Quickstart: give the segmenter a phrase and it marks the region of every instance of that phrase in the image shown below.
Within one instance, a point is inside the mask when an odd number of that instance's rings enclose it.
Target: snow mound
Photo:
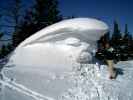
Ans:
[[[55,69],[65,69],[70,71],[72,68],[72,64],[75,63],[80,60],[81,62],[88,63],[91,59],[91,54],[92,50],[96,48],[96,41],[104,34],[108,31],[108,26],[103,22],[102,21],[90,18],[75,18],[73,19],[65,20],[52,25],[47,27],[36,33],[22,42],[15,50],[10,58],[8,63],[7,66],[15,65],[20,66],[24,66],[37,67],[35,66],[41,67],[45,67],[52,70]]]

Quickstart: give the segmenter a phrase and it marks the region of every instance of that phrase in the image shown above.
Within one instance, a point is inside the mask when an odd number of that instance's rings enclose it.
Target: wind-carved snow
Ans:
[[[96,46],[96,42],[102,35],[108,31],[108,26],[103,22],[95,19],[85,18],[73,18],[75,19],[65,20],[45,28],[28,38],[19,45],[12,54],[7,64],[3,70],[5,76],[13,80],[12,82],[4,81],[0,81],[3,84],[15,90],[32,97],[36,100],[40,99],[45,100],[52,100],[50,99],[59,100],[132,100],[133,94],[133,90],[132,86],[133,82],[132,76],[133,78],[132,62],[121,62],[116,65],[118,72],[119,73],[116,80],[108,80],[108,73],[107,66],[103,65],[100,66],[96,60],[93,56],[95,52]],[[7,68],[6,66],[12,66],[14,67]]]

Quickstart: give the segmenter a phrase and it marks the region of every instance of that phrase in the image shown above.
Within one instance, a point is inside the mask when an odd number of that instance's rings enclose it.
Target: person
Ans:
[[[114,60],[114,53],[113,55],[114,49],[114,48],[109,45],[111,44],[107,43],[105,45],[105,51],[104,51],[106,63],[107,63],[110,76],[108,77],[111,79],[115,79],[116,77],[116,71],[114,67],[114,63],[113,58]]]

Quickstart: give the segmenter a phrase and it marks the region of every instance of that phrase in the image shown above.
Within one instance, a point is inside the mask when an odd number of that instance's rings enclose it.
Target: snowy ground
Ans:
[[[129,61],[125,62],[120,62],[116,65],[115,65],[118,71],[118,75],[116,80],[112,80],[108,79],[108,75],[107,66],[103,65],[100,66],[100,70],[99,70],[97,65],[91,64],[86,64],[82,65],[82,67],[80,71],[74,70],[73,72],[64,74],[64,76],[60,76],[56,74],[46,74],[41,77],[41,74],[40,77],[43,81],[38,81],[41,79],[37,79],[35,73],[33,72],[32,76],[35,79],[30,79],[31,77],[30,76],[28,77],[26,72],[26,78],[22,79],[22,76],[19,74],[22,74],[24,78],[24,76],[23,71],[18,73],[17,71],[13,73],[13,72],[6,70],[5,73],[7,77],[11,76],[15,74],[16,81],[12,81],[8,80],[0,81],[0,83],[4,85],[5,86],[0,85],[4,88],[1,89],[1,100],[8,100],[9,98],[13,98],[13,100],[17,100],[20,95],[22,98],[18,100],[68,100],[132,100],[133,94],[133,90],[132,86],[133,82],[133,61]],[[30,81],[33,80],[35,81]]]
[[[92,65],[91,70],[88,66],[84,68],[83,69],[83,70],[79,72],[80,74],[75,77],[76,83],[77,84],[75,87],[68,89],[68,91],[62,96],[61,100],[132,100],[133,94],[133,86],[132,88],[133,80],[133,66],[132,62],[121,62],[116,65],[116,66],[118,73],[117,79],[116,80],[112,80],[108,79],[108,75],[107,66],[101,66],[100,72],[95,69],[94,65]]]

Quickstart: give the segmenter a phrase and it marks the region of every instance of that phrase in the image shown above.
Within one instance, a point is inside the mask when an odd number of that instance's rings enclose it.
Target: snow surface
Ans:
[[[25,99],[21,98],[20,97],[19,100],[132,100],[133,96],[133,86],[132,88],[133,80],[133,61],[129,61],[125,62],[120,62],[114,66],[117,68],[118,74],[117,78],[114,80],[110,80],[108,77],[108,70],[106,65],[90,64],[85,64],[79,65],[70,73],[61,74],[45,73],[39,72],[39,73],[44,75],[42,76],[37,73],[38,75],[37,77],[35,74],[33,69],[31,74],[31,71],[25,71],[24,72],[19,70],[19,72],[12,69],[10,70],[8,69],[4,71],[5,75],[9,77],[14,76],[14,81],[4,78],[5,80],[0,81],[2,84],[12,90],[11,94],[14,90],[22,94],[33,98],[29,99]],[[8,95],[4,92],[2,96],[2,98],[7,98],[6,95]],[[26,75],[29,72],[30,76]],[[9,100],[7,99],[0,99],[3,100]],[[34,76],[36,77],[34,79],[33,75]],[[68,86],[68,84],[70,85],[72,86]],[[18,99],[14,99],[14,100],[18,100]]]
[[[20,44],[12,54],[7,64],[4,68],[2,72],[4,73],[0,81],[1,87],[2,87],[1,92],[2,97],[0,100],[9,100],[6,96],[10,96],[14,98],[14,100],[74,100],[132,100],[133,94],[133,90],[132,86],[133,82],[133,71],[132,69],[133,65],[133,61],[127,62],[121,62],[116,65],[119,73],[116,80],[108,80],[108,73],[107,66],[103,65],[99,65],[98,61],[92,56],[95,52],[96,44],[96,40],[98,40],[104,33],[108,31],[108,26],[103,22],[95,19],[87,18],[75,18],[68,20],[62,21],[46,28],[38,32],[34,35],[28,38]],[[15,97],[10,93],[11,89],[16,96]],[[19,94],[22,98],[18,98]]]
[[[115,64],[116,69],[117,67],[118,75],[116,80],[112,80],[108,79],[108,75],[107,66],[103,65],[101,65],[99,70],[97,70],[98,66],[96,65],[91,65],[83,66],[83,67],[79,72],[79,73],[72,79],[76,81],[76,85],[72,88],[68,89],[68,91],[62,95],[60,100],[132,100],[133,96],[133,85],[132,87],[133,81],[133,65],[129,64],[132,63],[133,63],[133,61],[129,62],[130,61],[126,62],[119,62],[116,66]]]

